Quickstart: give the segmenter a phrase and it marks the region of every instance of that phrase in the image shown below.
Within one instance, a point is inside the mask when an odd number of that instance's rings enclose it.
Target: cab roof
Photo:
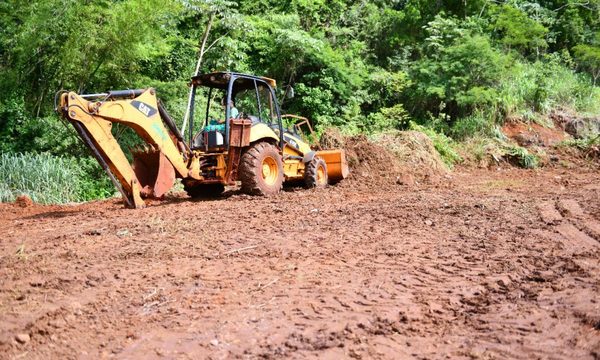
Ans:
[[[239,89],[247,89],[254,88],[254,80],[258,80],[263,81],[270,85],[272,88],[276,88],[276,81],[270,78],[246,74],[231,72],[212,72],[214,73],[202,74],[192,77],[192,84],[199,86],[204,86],[222,89],[226,89],[232,76],[236,78],[235,88]]]

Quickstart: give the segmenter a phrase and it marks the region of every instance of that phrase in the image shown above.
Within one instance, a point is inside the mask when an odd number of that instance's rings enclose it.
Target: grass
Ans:
[[[5,202],[14,201],[19,195],[28,195],[33,201],[44,204],[73,202],[78,200],[78,194],[77,179],[79,175],[70,161],[66,159],[44,154],[11,154],[5,153],[0,155],[0,201]]]
[[[47,154],[24,154],[2,153],[0,157],[0,202],[11,202],[21,195],[28,195],[35,203],[48,204],[58,204],[83,201],[92,198],[101,198],[111,194],[113,190],[102,186],[106,179],[95,179],[85,170],[90,166],[90,162],[86,160],[57,157]]]
[[[465,140],[459,143],[460,152],[467,163],[473,163],[482,166],[488,166],[491,164],[499,162],[503,155],[501,148],[502,140],[496,138],[479,136],[481,137],[473,137]]]
[[[474,137],[487,137],[493,135],[494,125],[493,117],[489,114],[484,112],[476,111],[471,115],[457,120],[449,129],[449,133],[452,138],[458,141],[462,141]]]
[[[534,117],[538,114],[548,114],[552,109],[561,108],[567,108],[575,110],[581,113],[600,113],[600,88],[592,86],[592,82],[586,75],[578,73],[564,65],[564,60],[557,55],[548,55],[544,60],[533,63],[516,62],[500,83],[498,90],[499,96],[496,115],[498,121],[511,117],[518,117],[526,119]]]
[[[25,245],[26,244],[22,243],[21,244],[17,249],[15,255],[22,261],[26,261],[28,258],[28,256],[25,251]]]
[[[480,165],[489,165],[494,162],[498,163],[502,160],[507,161],[516,166],[528,169],[534,169],[538,167],[540,163],[540,158],[525,148],[511,142],[498,130],[499,134],[492,137],[474,137],[460,143],[459,146],[466,162],[473,162]]]

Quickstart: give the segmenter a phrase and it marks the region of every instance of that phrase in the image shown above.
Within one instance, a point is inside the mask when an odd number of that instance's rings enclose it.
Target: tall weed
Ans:
[[[496,114],[496,118],[501,121],[512,116],[521,117],[527,117],[531,114],[540,113],[545,114],[556,108],[568,108],[585,113],[596,113],[600,111],[600,89],[594,86],[586,75],[577,73],[565,65],[559,55],[547,55],[545,59],[532,63],[515,62],[499,85],[499,96]]]
[[[106,175],[99,178],[93,178],[94,170],[91,159],[77,159],[62,157],[57,157],[47,154],[25,154],[4,153],[0,155],[0,202],[14,201],[19,195],[28,195],[35,203],[50,204],[76,202],[109,196],[113,192],[112,187],[107,186]]]

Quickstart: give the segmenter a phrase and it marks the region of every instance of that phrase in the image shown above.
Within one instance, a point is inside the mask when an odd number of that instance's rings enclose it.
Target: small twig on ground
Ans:
[[[332,254],[332,257],[346,264],[347,262],[348,261],[339,257],[335,254]]]
[[[157,294],[158,290],[157,288],[154,288],[152,292],[144,296],[143,295],[143,300],[145,301],[152,298],[153,297]]]
[[[257,245],[252,245],[254,246],[249,246],[237,249],[232,250],[225,253],[224,254],[224,255],[228,255],[240,252],[247,250],[253,249],[259,246]]]
[[[145,304],[143,306],[141,312],[142,314],[146,315],[150,314],[151,311],[153,311],[153,308],[157,308],[164,305],[175,302],[175,300],[167,300],[163,301],[155,301],[151,303]]]
[[[253,290],[255,291],[258,291],[263,290],[268,287],[274,284],[279,281],[279,278],[275,278],[270,282],[264,285],[259,285],[257,289]]]

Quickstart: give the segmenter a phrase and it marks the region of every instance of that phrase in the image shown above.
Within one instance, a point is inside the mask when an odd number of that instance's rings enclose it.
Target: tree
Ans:
[[[456,18],[439,15],[426,28],[428,35],[422,51],[427,54],[424,58],[413,64],[411,71],[413,78],[413,92],[410,97],[413,107],[417,107],[416,115],[425,117],[428,112],[434,115],[445,114],[447,121],[452,122],[462,116],[468,115],[476,108],[490,105],[494,103],[496,94],[494,88],[497,84],[505,67],[506,57],[493,47],[488,37],[479,33],[477,22],[471,22],[467,21],[461,26]]]
[[[549,31],[545,27],[536,21],[528,17],[527,14],[517,8],[510,5],[504,5],[496,9],[496,19],[492,26],[499,34],[501,43],[508,49],[515,49],[525,55],[534,52],[538,57],[540,52],[548,47],[545,37]]]
[[[593,81],[593,85],[596,86],[597,82],[600,77],[600,32],[597,32],[595,43],[591,44],[584,44],[578,45],[573,48],[573,51],[578,62],[580,66],[591,74]]]
[[[235,3],[227,0],[181,0],[191,11],[200,14],[208,14],[208,18],[204,26],[204,30],[200,39],[199,44],[198,56],[194,72],[191,76],[197,76],[200,72],[201,67],[203,62],[204,56],[210,49],[226,36],[226,34],[221,36],[214,40],[207,46],[207,43],[214,23],[217,19],[223,21],[226,25],[231,26],[238,14],[234,9]],[[190,88],[186,110],[181,130],[183,136],[187,128],[187,124],[189,119],[191,102],[192,102],[193,89]]]
[[[77,91],[104,90],[110,85],[130,87],[134,85],[138,75],[143,73],[142,62],[168,51],[167,39],[169,35],[168,27],[155,25],[168,22],[177,9],[176,5],[170,1],[150,0],[133,0],[116,2],[108,7],[106,1],[96,0],[81,2],[71,0],[46,0],[12,4],[17,9],[12,17],[0,18],[2,28],[13,28],[18,24],[19,30],[0,35],[0,42],[8,42],[8,47],[1,54],[3,63],[11,74],[8,78],[0,79],[5,90],[21,94],[30,113],[39,116],[52,109],[51,102],[54,92],[62,88],[69,88]]]

